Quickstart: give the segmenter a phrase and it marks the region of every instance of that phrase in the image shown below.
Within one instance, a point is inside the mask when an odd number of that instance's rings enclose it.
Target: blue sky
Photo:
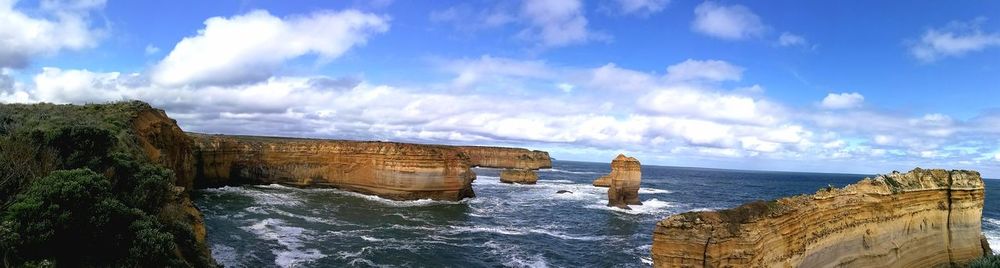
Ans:
[[[650,164],[727,168],[873,173],[924,167],[976,169],[988,176],[1000,176],[1000,88],[1000,3],[987,1],[948,3],[938,1],[868,2],[617,0],[457,1],[147,1],[61,0],[23,1],[0,0],[0,102],[84,103],[137,98],[164,109],[187,130],[200,132],[405,141],[431,143],[521,146],[549,150],[555,158],[606,162],[619,152],[631,153]]]

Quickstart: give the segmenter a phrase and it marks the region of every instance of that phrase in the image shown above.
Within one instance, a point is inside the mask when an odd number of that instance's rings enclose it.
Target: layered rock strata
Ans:
[[[506,169],[501,171],[500,176],[500,181],[504,183],[532,184],[537,184],[538,176],[536,172],[532,170],[518,169]]]
[[[470,165],[478,167],[500,168],[511,169],[534,170],[552,167],[552,162],[547,152],[535,150],[529,150],[521,148],[491,147],[489,146],[455,146],[456,149],[466,154],[469,159]]]
[[[635,158],[619,154],[611,163],[612,170],[609,174],[594,181],[595,186],[607,185],[608,189],[608,205],[625,209],[629,209],[627,205],[641,205],[638,194],[641,182],[641,163]]]
[[[544,168],[551,168],[552,164],[551,159],[547,152],[535,150],[529,150],[521,148],[514,148],[483,146],[456,146],[455,148],[469,156],[470,165],[477,167],[498,168],[502,168],[501,175],[501,182],[512,183],[535,184],[538,177],[536,170]]]
[[[399,200],[431,199],[440,200],[457,200],[475,196],[470,184],[476,177],[470,168],[469,159],[465,154],[448,146],[428,145],[387,142],[348,141],[217,135],[190,134],[196,145],[197,170],[199,187],[240,184],[279,184],[302,187],[332,187]]]
[[[981,239],[981,218],[984,194],[983,182],[978,172],[957,170],[925,170],[917,168],[907,173],[895,172],[866,179],[840,189],[829,187],[814,194],[789,197],[767,202],[761,201],[749,203],[733,209],[704,212],[691,212],[675,215],[659,222],[654,231],[652,254],[655,267],[935,267],[961,265],[985,254]]]

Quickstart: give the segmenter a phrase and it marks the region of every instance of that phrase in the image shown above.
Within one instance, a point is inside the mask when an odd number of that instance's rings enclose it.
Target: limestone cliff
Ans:
[[[840,189],[828,188],[811,195],[801,195],[768,202],[761,201],[749,203],[733,209],[707,212],[690,212],[672,216],[658,223],[654,232],[652,255],[655,267],[933,267],[959,265],[984,255],[980,226],[985,186],[978,172],[970,171],[923,170],[918,168],[906,173],[895,172],[867,179]]]
[[[500,176],[500,181],[504,183],[532,184],[537,184],[538,176],[535,172],[531,170],[517,169],[506,169],[501,171]]]
[[[608,192],[608,205],[625,209],[629,209],[627,205],[641,205],[638,194],[641,182],[641,163],[635,158],[620,154],[611,162],[611,173],[598,179],[594,184],[597,185],[599,180],[604,179],[608,182],[609,187]]]
[[[521,148],[491,147],[487,146],[456,146],[457,149],[467,155],[472,166],[495,168],[518,169],[525,169],[534,170],[552,167],[552,162],[547,152],[535,150],[534,151]]]
[[[456,200],[475,196],[470,184],[475,178],[466,155],[448,146],[409,144],[405,143],[350,141],[191,134],[196,146],[198,187],[252,183],[257,184],[275,183],[303,187],[332,187],[399,200],[410,200],[427,198],[441,200]]]
[[[193,182],[195,174],[195,164],[191,139],[180,129],[175,120],[169,118],[163,110],[153,108],[147,104],[142,104],[130,121],[131,131],[134,135],[134,141],[150,161],[171,169],[175,175],[175,183],[179,188],[171,199],[161,210],[159,217],[181,222],[190,227],[193,232],[196,248],[190,249],[178,249],[180,253],[193,264],[197,258],[200,262],[214,265],[214,261],[211,257],[206,238],[207,233],[202,214],[190,199],[188,192],[193,188]]]

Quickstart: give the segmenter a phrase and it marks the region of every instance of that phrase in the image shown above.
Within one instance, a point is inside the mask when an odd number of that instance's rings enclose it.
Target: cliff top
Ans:
[[[631,161],[638,162],[637,158],[625,156],[624,154],[620,154],[612,161]]]
[[[779,216],[806,206],[814,200],[843,197],[850,198],[861,198],[867,195],[889,195],[902,192],[946,189],[955,190],[968,190],[983,189],[984,185],[979,173],[975,171],[963,170],[925,169],[916,168],[906,173],[895,171],[888,174],[878,175],[873,178],[866,178],[854,184],[848,185],[842,188],[826,187],[819,190],[813,195],[799,195],[768,201],[754,201],[735,208],[713,211],[707,211],[687,212],[671,216],[659,222],[660,226],[687,227],[703,224],[725,224],[731,233],[738,233],[739,224],[749,223],[761,218]]]

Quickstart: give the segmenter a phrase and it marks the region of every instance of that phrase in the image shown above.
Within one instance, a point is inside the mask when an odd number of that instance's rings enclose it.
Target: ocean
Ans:
[[[303,189],[274,185],[227,187],[197,191],[193,198],[204,214],[213,256],[226,267],[649,267],[652,232],[656,222],[672,214],[695,210],[711,210],[733,207],[749,201],[812,193],[829,185],[840,187],[860,180],[867,175],[727,170],[643,165],[640,198],[644,204],[628,210],[606,207],[606,188],[591,187],[592,180],[611,171],[608,163],[554,161],[552,169],[540,171],[538,185],[514,185],[500,183],[497,169],[475,169],[478,176],[473,185],[477,197],[456,202],[423,200],[395,201],[333,189]],[[1000,180],[987,180],[983,227],[994,249],[1000,248]],[[562,189],[573,193],[557,194]]]

